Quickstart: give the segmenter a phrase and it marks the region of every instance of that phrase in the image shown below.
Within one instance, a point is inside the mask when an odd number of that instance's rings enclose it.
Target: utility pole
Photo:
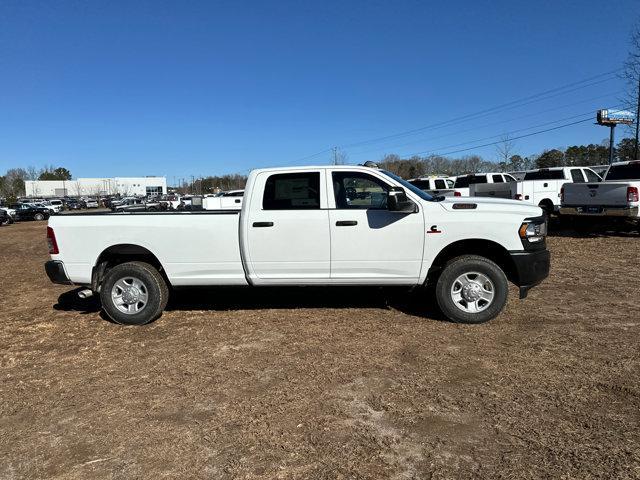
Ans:
[[[639,144],[640,112],[640,72],[638,75],[638,88],[636,116],[635,137],[635,145],[634,160],[639,160]]]

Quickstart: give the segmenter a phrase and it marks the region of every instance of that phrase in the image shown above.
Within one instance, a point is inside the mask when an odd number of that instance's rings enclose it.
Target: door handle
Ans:
[[[271,227],[275,224],[272,222],[253,222],[253,227]]]
[[[338,221],[336,222],[336,226],[355,226],[357,225],[357,221],[351,220],[347,220],[343,221]]]
[[[240,199],[236,199],[235,202],[236,203],[241,203],[241,200]]]

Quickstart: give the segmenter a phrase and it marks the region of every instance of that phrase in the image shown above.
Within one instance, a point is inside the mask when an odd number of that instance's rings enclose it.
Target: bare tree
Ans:
[[[624,100],[625,108],[630,109],[636,108],[636,121],[628,127],[635,135],[635,151],[634,158],[638,158],[639,148],[638,143],[638,139],[640,132],[640,126],[638,123],[638,116],[640,113],[640,21],[637,21],[631,32],[629,50],[626,62],[625,62],[622,76],[626,83],[626,91]]]
[[[505,134],[500,138],[500,142],[496,146],[497,162],[502,163],[506,165],[514,154],[515,144],[513,140],[508,136],[510,135]]]

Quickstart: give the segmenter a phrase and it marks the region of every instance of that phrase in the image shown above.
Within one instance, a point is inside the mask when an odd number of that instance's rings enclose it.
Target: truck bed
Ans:
[[[239,250],[239,226],[240,212],[233,210],[178,212],[85,213],[52,216],[48,224],[55,232],[60,254],[51,256],[53,260],[63,260],[68,277],[75,283],[88,285],[91,281],[92,270],[101,255],[107,248],[119,245],[137,245],[146,249],[157,258],[164,268],[173,286],[188,285],[242,285],[247,284]]]

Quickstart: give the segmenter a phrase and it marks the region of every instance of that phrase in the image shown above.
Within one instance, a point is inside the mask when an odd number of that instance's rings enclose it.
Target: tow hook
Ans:
[[[79,292],[78,291],[78,296],[83,299],[89,298],[89,297],[93,296],[94,293],[93,290],[89,289],[84,289]]]

